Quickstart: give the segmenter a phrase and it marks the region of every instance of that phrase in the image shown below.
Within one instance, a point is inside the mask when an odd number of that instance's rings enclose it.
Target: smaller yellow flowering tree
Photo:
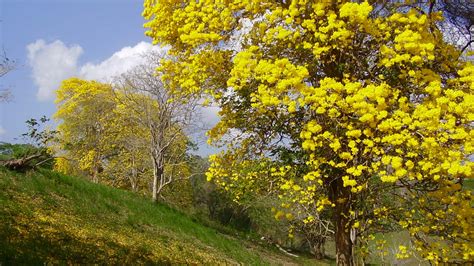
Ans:
[[[115,104],[112,86],[93,81],[87,81],[76,78],[71,78],[62,82],[61,86],[56,92],[56,98],[55,102],[58,108],[53,117],[60,122],[58,126],[58,157],[56,160],[56,168],[62,172],[79,174],[84,173],[94,182],[99,182],[102,173],[104,169],[103,163],[106,156],[109,144],[108,140],[111,137],[109,123],[113,118]]]
[[[148,191],[152,176],[152,163],[149,155],[150,139],[150,133],[147,128],[140,123],[140,116],[130,111],[131,108],[123,92],[115,89],[114,93],[116,105],[113,111],[113,115],[108,123],[108,127],[110,127],[110,137],[108,140],[109,144],[106,153],[111,156],[107,156],[107,165],[104,170],[104,175],[108,177],[106,181],[114,186],[129,188],[135,192],[140,190]]]
[[[148,154],[149,142],[149,134],[145,127],[140,124],[135,116],[131,115],[127,107],[123,104],[124,94],[113,90],[112,85],[72,78],[64,81],[57,91],[56,103],[59,108],[53,117],[59,122],[57,143],[53,147],[57,156],[55,166],[57,170],[70,174],[84,175],[91,178],[93,182],[100,182],[110,184],[114,186],[130,188],[135,191],[146,187],[145,180],[151,176],[149,169],[151,164]]]

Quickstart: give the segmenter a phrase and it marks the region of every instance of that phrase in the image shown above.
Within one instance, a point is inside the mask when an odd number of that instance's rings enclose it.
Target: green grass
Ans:
[[[282,265],[301,264],[314,265],[318,262],[307,258],[291,258],[272,248],[260,246],[255,243],[224,234],[196,222],[188,216],[162,204],[153,204],[149,200],[131,192],[116,189],[102,185],[93,184],[85,180],[56,173],[52,171],[44,170],[23,174],[0,169],[0,264],[86,263],[129,264],[221,264]]]

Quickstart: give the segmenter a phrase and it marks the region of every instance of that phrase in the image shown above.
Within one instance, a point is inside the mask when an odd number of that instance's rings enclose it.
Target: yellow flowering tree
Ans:
[[[436,23],[443,19],[441,13],[408,4],[389,3],[372,5],[368,2],[355,3],[346,1],[194,1],[184,2],[145,0],[143,16],[149,20],[145,25],[153,42],[170,46],[171,60],[162,61],[163,79],[177,97],[200,95],[220,105],[221,120],[209,133],[209,141],[217,145],[227,145],[227,151],[212,157],[208,178],[225,187],[231,177],[236,184],[240,177],[258,179],[259,175],[228,173],[220,165],[221,159],[240,161],[269,159],[283,168],[281,191],[291,191],[295,201],[312,201],[320,212],[328,210],[333,214],[338,265],[354,264],[354,246],[372,228],[393,221],[409,232],[423,257],[434,262],[463,260],[471,261],[474,255],[472,225],[472,191],[463,189],[464,180],[472,178],[473,162],[468,158],[473,154],[474,82],[474,65],[461,59],[459,50],[444,41],[442,32],[437,29]],[[296,168],[295,175],[286,175],[285,171]]]
[[[107,165],[104,170],[105,174],[108,178],[107,182],[116,187],[121,187],[130,188],[135,192],[141,190],[147,191],[152,177],[152,163],[149,155],[150,141],[150,133],[147,127],[140,123],[141,116],[131,111],[133,102],[130,102],[124,92],[119,90],[114,90],[114,100],[116,104],[111,118],[108,122],[110,137],[107,139],[109,143],[107,147],[107,152],[110,156],[107,157]],[[142,95],[140,96],[151,101],[147,96]]]
[[[146,127],[139,123],[139,119],[131,113],[129,107],[124,104],[125,98],[124,94],[114,90],[110,84],[72,78],[64,81],[56,93],[57,111],[53,117],[59,122],[57,129],[59,134],[54,149],[57,156],[55,165],[56,169],[64,173],[89,176],[93,182],[100,182],[110,184],[114,186],[130,188],[135,191],[147,186],[143,182],[151,175],[151,162],[149,155],[149,143],[150,135]]]
[[[79,174],[82,173],[91,178],[92,182],[99,182],[101,173],[104,169],[103,163],[109,149],[107,139],[111,136],[110,131],[109,123],[113,118],[113,111],[115,107],[114,94],[111,86],[100,82],[82,80],[77,78],[70,78],[62,82],[61,86],[56,92],[56,99],[57,111],[53,117],[60,122],[57,128],[59,134],[58,138],[56,168],[62,172]]]

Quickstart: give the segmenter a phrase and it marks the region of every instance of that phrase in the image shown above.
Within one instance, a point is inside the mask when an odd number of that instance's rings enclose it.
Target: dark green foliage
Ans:
[[[49,130],[45,128],[45,124],[51,120],[45,116],[43,116],[39,119],[31,118],[25,122],[29,131],[21,135],[26,141],[31,143],[31,145],[38,147],[44,147],[56,137],[57,131],[53,130]]]

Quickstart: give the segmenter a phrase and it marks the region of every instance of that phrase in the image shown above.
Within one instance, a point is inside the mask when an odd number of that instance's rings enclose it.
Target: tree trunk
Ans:
[[[338,178],[331,183],[330,200],[336,205],[333,216],[335,227],[336,260],[337,265],[350,266],[354,266],[353,253],[353,244],[351,240],[350,227],[350,218],[351,198],[350,200],[351,193],[348,187],[344,187],[343,184],[342,178]]]
[[[138,192],[138,183],[137,185],[138,181],[135,179],[130,180],[131,182],[131,187],[133,192]]]
[[[95,183],[99,183],[99,172],[101,157],[100,153],[96,151],[94,154],[92,170],[92,182]]]
[[[152,200],[155,204],[156,203],[158,199],[158,195],[159,177],[159,168],[158,166],[155,158],[153,158],[153,175]]]
[[[97,183],[99,182],[98,177],[98,172],[97,167],[95,164],[92,169],[92,181],[93,183]]]
[[[129,179],[131,185],[132,191],[137,192],[138,188],[138,171],[135,166],[135,160],[132,154],[132,167],[131,172],[132,170],[131,177]]]
[[[352,266],[353,264],[352,244],[348,222],[349,208],[345,208],[345,206],[340,206],[339,209],[336,203],[335,224],[336,226],[335,231],[336,253],[336,261],[337,265]],[[342,205],[346,204],[341,204]]]
[[[310,245],[312,254],[314,255],[315,259],[320,260],[324,259],[325,255],[325,251],[324,246],[325,240],[326,239],[322,238],[311,242]]]
[[[161,191],[163,178],[164,178],[164,167],[162,163],[160,158],[153,158],[153,164],[154,170],[153,172],[154,176],[153,185],[152,200],[155,204],[158,200],[158,198]]]

